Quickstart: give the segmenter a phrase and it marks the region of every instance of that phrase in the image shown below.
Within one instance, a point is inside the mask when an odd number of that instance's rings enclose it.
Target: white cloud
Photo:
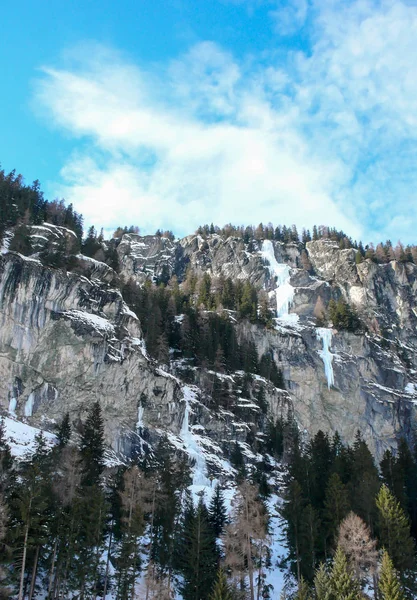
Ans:
[[[63,182],[56,192],[72,203],[85,215],[86,222],[109,228],[119,223],[134,222],[149,231],[168,226],[180,233],[192,232],[198,224],[213,221],[219,223],[295,222],[309,224],[328,220],[348,229],[356,227],[331,199],[333,178],[342,166],[335,160],[324,162],[292,125],[293,116],[275,112],[257,85],[248,82],[230,56],[212,44],[203,44],[194,48],[187,56],[170,64],[157,82],[149,81],[144,73],[131,65],[109,60],[108,53],[104,65],[96,60],[80,69],[46,69],[37,90],[37,101],[47,108],[49,118],[74,135],[91,139],[91,148],[72,157],[62,171]]]
[[[417,7],[397,0],[359,0],[342,5],[331,0],[311,2],[312,44],[309,53],[289,53],[286,62],[239,60],[209,41],[198,45],[183,56],[147,71],[105,49],[92,47],[82,53],[90,58],[70,67],[46,68],[37,88],[36,103],[44,108],[51,122],[82,140],[82,146],[63,168],[61,184],[55,190],[85,214],[87,222],[109,229],[117,224],[136,223],[146,231],[170,227],[180,234],[188,233],[204,222],[257,223],[261,221],[302,225],[326,223],[344,229],[354,236],[380,234],[396,239],[395,226],[409,239],[413,233],[404,216],[414,198],[414,177],[417,134],[417,79],[413,70],[417,60]],[[300,24],[306,18],[307,2],[279,3],[279,7],[290,8]],[[415,224],[417,215],[411,213],[409,221]]]
[[[307,18],[308,10],[308,0],[278,0],[276,8],[270,11],[270,16],[273,20],[274,28],[280,35],[289,35],[293,34],[303,26]]]

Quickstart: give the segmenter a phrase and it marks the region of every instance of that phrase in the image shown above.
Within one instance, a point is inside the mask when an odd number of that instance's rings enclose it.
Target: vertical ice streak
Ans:
[[[15,416],[16,416],[16,413],[15,413],[17,406],[17,399],[14,397],[12,397],[9,402],[9,407],[8,409],[11,414]]]
[[[25,404],[24,411],[24,413],[26,417],[31,417],[33,413],[34,402],[35,398],[33,393],[34,392],[30,393]]]
[[[261,255],[268,264],[268,268],[271,276],[277,279],[277,288],[275,289],[276,305],[276,315],[278,319],[298,321],[298,315],[294,314],[289,315],[289,310],[294,298],[294,288],[290,283],[290,269],[288,265],[284,263],[278,263],[275,257],[273,242],[269,240],[264,240],[262,244]]]
[[[144,407],[141,405],[139,405],[138,408],[138,418],[136,426],[136,430],[139,432],[142,427],[143,429],[143,423]]]
[[[193,396],[193,392],[188,386],[184,386],[184,394],[185,406],[184,415],[181,428],[180,435],[187,447],[187,452],[189,455],[195,462],[193,469],[193,486],[196,486],[200,488],[210,486],[210,482],[205,474],[207,469],[206,460],[203,451],[197,442],[196,437],[190,429],[189,422],[190,409],[189,398]]]
[[[317,328],[316,331],[317,338],[322,340],[322,349],[319,354],[323,361],[325,370],[325,373],[327,380],[329,390],[333,384],[334,386],[334,375],[332,363],[333,355],[330,351],[332,340],[332,330],[328,328]]]

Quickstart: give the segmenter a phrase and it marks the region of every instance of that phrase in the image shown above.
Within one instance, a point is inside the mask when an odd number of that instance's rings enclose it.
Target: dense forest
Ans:
[[[402,441],[396,456],[387,450],[378,468],[359,432],[352,448],[344,446],[337,434],[331,439],[321,432],[304,445],[292,420],[272,422],[262,451],[264,460],[256,464],[247,463],[239,449],[229,452],[233,470],[229,477],[216,479],[208,493],[192,498],[189,489],[192,466],[185,453],[175,452],[163,437],[153,451],[138,451],[128,464],[110,465],[106,459],[100,404],[95,403],[82,427],[79,444],[74,446],[68,414],[57,429],[57,443],[50,449],[41,433],[37,436],[35,452],[18,461],[13,459],[2,426],[0,430],[0,531],[2,552],[1,593],[3,598],[105,598],[107,593],[120,600],[135,598],[171,599],[174,589],[186,600],[226,600],[278,598],[265,579],[265,570],[271,566],[269,547],[271,511],[280,513],[288,552],[280,566],[292,574],[299,587],[290,586],[294,598],[331,599],[362,598],[365,590],[381,600],[411,599],[416,592],[417,458]],[[285,466],[283,502],[271,503],[271,498],[278,499],[274,475]],[[230,508],[225,501],[225,491],[234,490]]]
[[[359,432],[352,448],[342,444],[337,434],[331,439],[321,431],[307,443],[290,418],[266,422],[264,438],[256,440],[256,453],[263,461],[248,460],[237,441],[224,448],[231,467],[228,477],[211,469],[212,488],[197,496],[189,492],[194,464],[163,437],[151,445],[144,430],[130,457],[122,464],[109,460],[106,452],[100,404],[95,403],[84,423],[71,423],[68,414],[57,429],[57,442],[51,449],[42,435],[38,435],[34,452],[16,460],[11,454],[2,424],[0,431],[0,598],[86,599],[111,597],[118,600],[139,598],[169,600],[177,593],[185,600],[256,600],[279,597],[266,582],[266,569],[279,566],[289,577],[282,595],[303,600],[353,600],[369,596],[381,600],[398,600],[415,597],[417,522],[417,444],[412,449],[402,440],[395,455],[388,450],[378,466]],[[119,227],[109,242],[92,226],[84,236],[82,216],[62,200],[45,201],[38,181],[28,187],[19,174],[0,171],[0,237],[10,250],[26,255],[33,254],[31,227],[49,223],[75,232],[61,247],[51,246],[36,255],[48,267],[74,269],[79,253],[109,264],[116,274],[112,285],[117,285],[128,305],[139,316],[149,354],[161,364],[180,363],[182,381],[193,381],[197,369],[212,369],[217,375],[240,373],[243,388],[257,376],[283,390],[285,381],[270,353],[259,357],[253,343],[238,337],[233,321],[249,321],[267,329],[274,322],[266,294],[250,283],[221,278],[214,280],[207,274],[198,279],[190,269],[181,284],[175,277],[138,285],[134,280],[121,278],[116,248],[123,233],[138,234],[138,226]],[[199,235],[236,236],[250,245],[264,238],[301,246],[303,269],[311,270],[304,244],[321,238],[337,241],[341,249],[355,248],[357,264],[367,260],[383,263],[392,260],[417,262],[417,247],[390,243],[364,246],[340,231],[322,226],[308,230],[260,224],[257,228],[205,225],[196,230]],[[316,310],[317,325],[330,321],[341,329],[356,331],[364,327],[352,308],[342,299],[332,299],[327,307]],[[270,544],[273,514],[279,513],[287,554],[280,565],[271,564]],[[229,408],[230,389],[216,376],[209,384],[216,407]],[[266,421],[266,407],[261,387],[256,400]],[[172,232],[156,231],[156,235],[173,238]],[[255,442],[250,430],[246,441],[251,447]]]

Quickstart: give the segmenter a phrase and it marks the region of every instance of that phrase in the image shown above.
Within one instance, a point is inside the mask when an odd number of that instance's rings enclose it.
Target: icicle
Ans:
[[[139,432],[142,427],[143,429],[143,423],[144,407],[140,405],[138,407],[138,417],[136,427],[137,431]]]
[[[284,263],[278,263],[275,257],[274,246],[270,240],[264,240],[261,249],[261,255],[268,264],[268,268],[271,276],[277,279],[277,287],[275,291],[276,303],[276,315],[278,319],[296,321],[298,321],[298,315],[294,314],[289,315],[289,310],[294,298],[294,288],[290,283],[290,269],[288,265]]]
[[[16,413],[15,413],[17,406],[17,399],[13,397],[12,397],[9,402],[9,406],[8,409],[10,413],[14,416],[16,416]]]
[[[30,393],[24,407],[24,413],[26,417],[31,417],[33,413],[34,402],[35,398],[33,393],[34,392]]]
[[[322,340],[323,348],[319,353],[319,354],[323,361],[325,370],[325,373],[327,380],[329,390],[333,384],[334,386],[334,375],[332,363],[333,355],[330,351],[332,340],[332,330],[327,328],[317,328],[316,331],[317,338]]]

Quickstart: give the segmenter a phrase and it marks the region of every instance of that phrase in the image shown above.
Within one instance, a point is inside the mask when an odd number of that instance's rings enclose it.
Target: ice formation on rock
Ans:
[[[14,415],[17,407],[17,399],[14,397],[12,397],[9,402],[9,405],[8,409],[11,414]]]
[[[261,255],[267,263],[271,277],[277,278],[277,288],[275,289],[276,307],[276,316],[278,319],[296,322],[299,316],[295,314],[289,314],[289,310],[294,298],[294,288],[290,283],[290,269],[288,265],[284,263],[278,263],[275,257],[274,248],[272,241],[264,239],[261,250]]]
[[[136,426],[136,430],[139,432],[142,427],[143,429],[143,423],[144,407],[141,405],[139,405],[138,408],[138,417]]]
[[[24,411],[24,413],[26,417],[31,417],[33,414],[33,412],[35,397],[33,393],[34,392],[30,393],[25,404]]]
[[[193,487],[203,488],[211,485],[210,481],[205,474],[207,469],[206,460],[202,449],[199,445],[196,438],[198,437],[190,430],[189,422],[190,408],[190,399],[194,399],[194,392],[188,386],[184,386],[184,394],[185,406],[184,415],[182,423],[180,435],[187,448],[186,450],[189,455],[195,462],[193,469]]]
[[[332,363],[333,359],[333,355],[330,351],[332,340],[332,330],[329,328],[317,328],[316,331],[317,338],[322,340],[322,350],[319,351],[319,354],[322,359],[324,364],[325,372],[329,390],[333,384],[334,386],[334,375]]]

